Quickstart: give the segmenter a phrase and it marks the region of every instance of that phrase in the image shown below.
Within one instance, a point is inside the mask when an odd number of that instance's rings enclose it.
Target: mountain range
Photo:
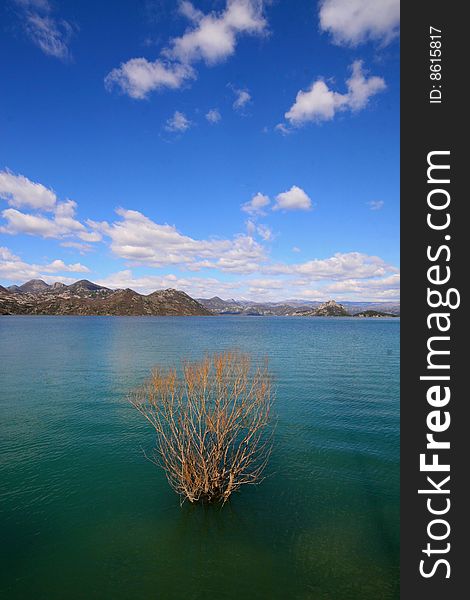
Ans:
[[[216,296],[209,299],[198,298],[197,300],[206,308],[215,314],[251,315],[256,316],[260,315],[269,316],[400,316],[400,302],[357,302],[345,301],[339,304],[332,300],[325,302],[300,300],[296,299],[279,302],[258,302],[242,300],[224,300]],[[367,312],[371,314],[362,314]]]
[[[0,287],[0,314],[61,315],[86,315],[173,316],[209,315],[213,314],[198,302],[183,292],[173,289],[159,290],[147,295],[142,295],[130,289],[120,289],[114,290],[98,285],[87,280],[81,280],[69,285],[58,283],[50,285],[41,280],[31,280],[20,286]]]
[[[399,316],[399,303],[347,302],[338,305],[333,299],[323,303],[314,301],[292,300],[281,302],[258,302],[230,300],[223,300],[216,296],[209,299],[194,299],[184,292],[173,289],[158,290],[146,295],[140,294],[131,289],[111,289],[86,280],[81,280],[69,285],[58,282],[50,284],[38,279],[33,279],[23,284],[6,287],[0,285],[0,315],[57,315],[180,316],[235,315],[277,316],[343,316],[376,317]]]

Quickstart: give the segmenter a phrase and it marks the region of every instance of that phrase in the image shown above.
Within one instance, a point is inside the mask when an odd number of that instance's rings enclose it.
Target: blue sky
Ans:
[[[7,285],[35,277],[68,283],[84,277],[111,287],[130,287],[144,294],[163,287],[181,288],[194,296],[272,300],[291,298],[353,300],[398,300],[399,290],[399,9],[397,0],[272,0],[227,0],[185,2],[116,0],[113,4],[66,0],[6,0],[0,10],[0,57],[3,84],[0,94],[0,283]]]

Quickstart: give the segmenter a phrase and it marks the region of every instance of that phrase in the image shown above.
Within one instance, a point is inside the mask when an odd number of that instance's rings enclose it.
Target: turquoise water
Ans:
[[[185,318],[117,317],[4,317],[0,319],[0,513],[1,563],[0,596],[10,599],[59,600],[240,599],[385,600],[398,597],[399,524],[399,320],[257,317],[191,317]],[[222,348],[238,348],[259,356],[268,355],[277,386],[276,410],[278,418],[275,446],[269,468],[270,476],[260,486],[243,488],[224,508],[180,505],[161,472],[141,455],[152,447],[153,431],[126,400],[126,393],[142,382],[156,363],[175,364],[181,357],[194,357]]]

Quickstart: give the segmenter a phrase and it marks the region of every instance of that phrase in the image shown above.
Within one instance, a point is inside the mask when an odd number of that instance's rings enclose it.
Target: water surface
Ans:
[[[88,599],[139,600],[206,599],[385,600],[398,598],[399,526],[399,319],[361,319],[254,317],[0,317],[0,511],[1,563],[0,596],[13,600],[63,600]],[[268,358],[276,379],[278,427],[268,477],[260,486],[244,488],[223,508],[180,505],[161,472],[142,456],[142,447],[149,451],[153,442],[153,431],[126,400],[126,394],[144,381],[153,365],[177,363],[181,357],[199,358],[205,352],[235,347]]]

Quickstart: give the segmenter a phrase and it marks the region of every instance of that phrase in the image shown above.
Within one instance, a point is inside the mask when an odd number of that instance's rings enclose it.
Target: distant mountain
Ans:
[[[80,280],[68,286],[66,286],[70,292],[80,295],[88,295],[90,292],[93,293],[111,292],[112,290],[108,288],[99,285],[84,279],[85,280]],[[59,287],[58,289],[64,289]]]
[[[38,279],[33,279],[19,286],[18,290],[23,293],[27,293],[34,294],[40,293],[50,288],[48,284],[42,280]]]
[[[343,305],[337,303],[333,300],[329,300],[316,308],[305,311],[298,313],[302,316],[308,316],[337,317],[352,316],[348,312]]]
[[[310,306],[296,306],[280,302],[264,303],[255,302],[240,300],[222,300],[218,296],[208,299],[197,299],[203,306],[215,314],[223,314],[227,315],[234,314],[253,316],[291,316],[295,314],[299,308],[304,308],[306,311]]]
[[[241,310],[242,308],[241,304],[233,300],[228,300],[226,301],[217,296],[211,297],[213,298],[202,300],[197,300],[200,302],[208,309],[212,311],[219,312],[226,312],[233,308]]]
[[[400,312],[400,306],[398,302],[342,302],[341,305],[334,304],[343,308],[338,310],[332,305],[326,308],[320,301],[288,300],[281,302],[258,302],[242,300],[223,300],[216,296],[209,299],[198,298],[197,300],[206,308],[215,314],[228,315],[232,314],[262,316],[323,316],[341,316],[352,316],[358,313],[369,310],[390,314],[397,317]],[[322,307],[320,314],[314,312]]]
[[[87,280],[82,280],[67,286],[59,283],[49,285],[40,280],[32,280],[15,289],[8,289],[0,286],[0,315],[17,314],[44,315],[92,315],[139,316],[143,315],[172,316],[208,315],[213,314],[184,292],[172,289],[156,291],[148,295],[142,295],[130,289],[113,290],[96,284]]]

